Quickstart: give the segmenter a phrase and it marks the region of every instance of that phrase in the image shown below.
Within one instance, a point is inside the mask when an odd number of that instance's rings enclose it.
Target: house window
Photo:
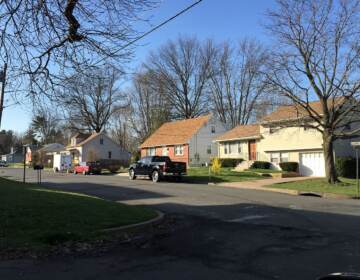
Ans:
[[[289,154],[287,153],[281,153],[280,160],[280,162],[288,162],[289,160]]]
[[[238,154],[241,154],[242,150],[241,149],[241,144],[239,141],[237,144],[237,150]]]
[[[224,143],[224,154],[228,154],[228,150],[227,143]]]
[[[232,147],[231,143],[227,142],[228,143],[224,143],[224,154],[231,154],[232,152],[231,145]]]
[[[207,148],[207,154],[211,154],[211,145],[208,145]]]
[[[168,156],[168,148],[167,147],[163,147],[162,150],[162,156]]]
[[[104,143],[104,142],[103,138],[100,138],[100,145],[103,145]]]
[[[112,152],[110,150],[108,153],[108,159],[111,159],[112,157]]]
[[[182,155],[183,155],[183,145],[176,145],[175,148],[175,155],[179,156]]]
[[[211,133],[215,133],[216,131],[216,129],[214,125],[212,125],[211,128]]]
[[[156,148],[148,148],[147,151],[147,156],[155,156],[156,152]]]
[[[280,153],[271,153],[270,156],[270,161],[275,164],[278,164],[280,160]]]
[[[231,143],[228,143],[228,151],[230,155],[232,152],[231,145],[232,147]]]

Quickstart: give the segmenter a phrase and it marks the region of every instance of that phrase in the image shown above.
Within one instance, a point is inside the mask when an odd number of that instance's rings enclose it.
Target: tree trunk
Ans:
[[[325,132],[323,134],[323,146],[325,165],[325,170],[327,182],[330,184],[334,184],[339,181],[336,173],[334,157],[333,150],[333,138],[329,133]]]

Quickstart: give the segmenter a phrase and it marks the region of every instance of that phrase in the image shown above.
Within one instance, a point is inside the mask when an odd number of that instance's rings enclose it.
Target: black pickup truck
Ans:
[[[137,162],[129,166],[129,178],[132,180],[136,179],[137,176],[148,176],[153,182],[157,182],[165,177],[171,176],[181,180],[181,175],[186,175],[186,163],[180,162],[176,162],[172,161],[168,156],[148,156],[142,158]]]

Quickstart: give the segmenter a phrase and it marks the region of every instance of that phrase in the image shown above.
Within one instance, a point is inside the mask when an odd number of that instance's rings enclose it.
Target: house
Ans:
[[[301,125],[300,123],[312,122],[306,112],[295,105],[281,106],[276,110],[263,118],[258,124],[248,125],[240,125],[222,135],[215,140],[219,144],[218,149],[220,158],[240,158],[245,159],[243,166],[250,166],[254,160],[267,161],[271,162],[274,168],[279,168],[279,163],[290,161],[299,163],[299,169],[300,175],[307,176],[317,176],[321,177],[325,176],[325,167],[323,151],[323,140],[322,135],[318,130]],[[352,139],[342,139],[334,141],[334,155],[339,157],[352,155],[353,151],[350,143]],[[311,102],[310,105],[313,110],[321,115],[322,111],[320,102]]]
[[[1,156],[1,160],[6,161],[8,163],[19,163],[23,162],[23,158],[24,158],[22,150],[17,149],[17,150],[12,147],[11,148],[10,153]]]
[[[93,161],[108,160],[120,160],[127,163],[130,159],[130,153],[124,150],[116,143],[104,133],[96,133],[88,134],[78,133],[70,138],[70,144],[66,147],[66,151],[70,153],[72,157],[73,166],[81,162]]]
[[[210,162],[211,158],[216,157],[217,153],[216,145],[213,141],[214,139],[226,131],[224,124],[221,122],[211,114],[195,118],[170,122],[165,123],[141,144],[141,157],[157,155],[168,156],[174,161],[179,161],[187,163],[187,165],[199,166]]]
[[[36,145],[30,144],[24,146],[26,150],[25,160],[28,165],[32,163],[34,158],[33,158],[36,153],[36,151],[40,148]]]
[[[60,152],[64,150],[65,146],[59,143],[51,143],[45,145],[41,148],[37,150],[38,159],[42,164],[46,166],[51,167],[53,166],[53,159],[55,154],[59,154]]]

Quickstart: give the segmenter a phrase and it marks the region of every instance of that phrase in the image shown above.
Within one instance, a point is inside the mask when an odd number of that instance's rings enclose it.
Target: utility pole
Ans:
[[[2,117],[4,105],[5,87],[6,80],[7,64],[6,62],[4,65],[3,71],[0,71],[0,81],[2,86],[1,88],[0,105],[0,126],[1,128]]]

